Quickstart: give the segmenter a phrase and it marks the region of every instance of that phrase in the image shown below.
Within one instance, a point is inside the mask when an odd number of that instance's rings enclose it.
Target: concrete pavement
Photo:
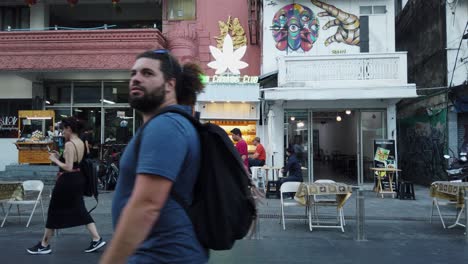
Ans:
[[[260,240],[245,239],[237,242],[233,250],[211,253],[210,263],[377,263],[466,263],[468,259],[468,241],[464,235],[464,228],[444,229],[435,216],[433,224],[429,223],[431,201],[427,187],[416,186],[416,200],[401,200],[393,199],[388,196],[384,199],[378,198],[374,192],[365,192],[366,212],[365,232],[367,241],[363,242],[356,241],[355,194],[350,198],[344,209],[347,224],[344,233],[336,229],[316,229],[312,232],[309,231],[305,220],[301,219],[304,213],[304,208],[290,209],[286,212],[293,220],[286,220],[286,230],[283,230],[279,222],[279,199],[268,199],[259,207],[260,219]],[[26,253],[26,249],[39,241],[42,235],[44,224],[39,210],[34,216],[29,228],[25,227],[27,217],[23,216],[20,224],[17,218],[9,218],[4,228],[0,228],[0,247],[2,251],[0,263],[71,263],[97,263],[102,252],[92,253],[82,252],[89,245],[89,236],[84,226],[62,230],[52,241],[52,255],[32,256]],[[102,193],[100,197],[99,207],[91,213],[97,224],[100,233],[108,241],[112,235],[110,211],[112,193]],[[453,208],[445,205],[442,209],[445,218],[451,223],[455,220]],[[323,211],[330,219],[334,219],[334,211]],[[94,200],[86,198],[88,209],[95,204]],[[47,209],[49,191],[45,192],[45,209]]]

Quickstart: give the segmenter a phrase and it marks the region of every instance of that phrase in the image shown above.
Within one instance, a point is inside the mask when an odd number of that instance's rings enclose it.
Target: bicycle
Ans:
[[[107,159],[102,161],[101,160],[100,168],[101,167],[99,175],[99,185],[100,189],[108,191],[114,189],[117,182],[118,177],[119,173],[118,161],[120,156],[120,153],[114,153],[110,155],[109,155]]]

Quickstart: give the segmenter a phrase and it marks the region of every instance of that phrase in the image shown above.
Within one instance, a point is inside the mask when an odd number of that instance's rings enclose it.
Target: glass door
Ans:
[[[375,139],[386,139],[387,135],[386,114],[386,110],[361,110],[359,114],[360,122],[358,128],[359,132],[358,143],[358,157],[360,161],[358,170],[359,176],[358,184],[361,185],[365,183],[372,182],[374,181],[373,172],[368,168],[371,168],[373,164],[374,154],[374,148],[373,144]]]
[[[284,149],[289,148],[293,149],[297,158],[301,164],[302,171],[304,182],[311,178],[310,171],[311,165],[309,155],[310,151],[310,137],[309,133],[310,129],[310,121],[309,112],[305,110],[285,110],[284,134],[285,138],[284,140],[285,144]],[[286,159],[283,163],[286,164]]]

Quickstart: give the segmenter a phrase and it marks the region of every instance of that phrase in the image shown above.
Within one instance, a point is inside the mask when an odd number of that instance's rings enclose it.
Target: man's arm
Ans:
[[[166,202],[173,184],[172,181],[160,176],[145,174],[138,174],[132,194],[127,204],[120,215],[116,229],[112,239],[101,259],[99,264],[107,264],[126,263],[128,258],[135,250],[138,246],[148,235],[155,222],[159,219],[160,213]]]
[[[257,148],[255,152],[252,156],[253,159],[258,159],[259,155],[258,151],[257,153]]]

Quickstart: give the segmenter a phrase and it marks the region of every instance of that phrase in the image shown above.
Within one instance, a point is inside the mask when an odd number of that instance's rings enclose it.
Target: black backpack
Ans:
[[[171,197],[184,207],[191,220],[200,243],[206,248],[216,250],[226,250],[232,248],[236,240],[241,239],[246,236],[253,222],[257,216],[257,212],[255,202],[251,192],[252,185],[240,156],[226,132],[218,126],[210,123],[202,124],[185,111],[169,106],[160,110],[153,118],[164,113],[171,112],[179,114],[190,120],[198,132],[201,142],[201,167],[193,191],[193,201],[190,206],[172,188]],[[136,157],[138,153],[141,137],[136,138]],[[142,126],[140,134],[141,135],[145,126]]]
[[[89,213],[93,211],[97,206],[98,202],[98,194],[99,196],[98,187],[98,176],[99,166],[98,162],[90,158],[86,153],[86,148],[81,161],[79,164],[80,171],[85,178],[85,183],[84,188],[83,195],[89,197],[94,197],[96,201],[96,205],[89,212]],[[75,144],[71,141],[75,147],[75,150],[78,157],[78,152]]]

